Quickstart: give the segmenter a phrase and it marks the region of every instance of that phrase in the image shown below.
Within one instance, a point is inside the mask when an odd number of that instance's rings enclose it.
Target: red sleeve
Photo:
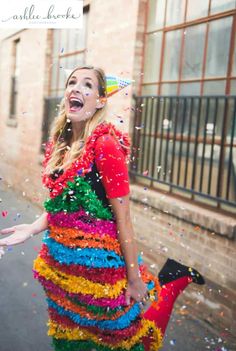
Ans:
[[[95,162],[99,173],[101,177],[101,180],[106,192],[107,198],[112,198],[121,197],[129,194],[130,190],[129,185],[128,168],[126,162],[125,155],[120,144],[116,141],[114,137],[108,134],[105,134],[97,139],[96,143],[95,152]]]

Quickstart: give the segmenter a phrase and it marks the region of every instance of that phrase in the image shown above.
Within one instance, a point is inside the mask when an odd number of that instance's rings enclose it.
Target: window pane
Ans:
[[[73,52],[77,50],[78,50],[77,44],[78,30],[73,28],[72,29],[68,29],[69,34],[68,37],[68,52]]]
[[[180,88],[180,95],[200,95],[200,82],[191,82],[187,83],[181,83]]]
[[[204,47],[206,28],[206,24],[199,24],[201,25],[192,26],[185,29],[185,39],[184,56],[182,76],[183,79],[189,79],[200,78],[202,74],[203,55],[204,51]]]
[[[158,89],[158,85],[157,85],[151,84],[153,85],[146,85],[142,86],[142,95],[157,95]]]
[[[193,20],[197,18],[205,17],[209,14],[208,13],[209,0],[197,0],[199,1],[193,0],[188,0],[187,9],[187,21]]]
[[[54,29],[53,32],[53,56],[58,56],[60,54],[61,48],[59,47],[60,43],[60,31],[62,30],[58,29]]]
[[[75,40],[75,50],[82,50],[86,48],[87,33],[88,23],[88,12],[85,12],[83,15],[83,27],[78,29],[75,29],[75,34],[74,32]]]
[[[204,82],[204,87],[203,92],[204,90],[204,95],[225,95],[226,82],[225,80],[222,80],[218,81],[210,81]]]
[[[75,66],[82,65],[84,62],[84,55],[82,54],[80,55],[74,55],[66,57],[60,59],[59,80],[59,88],[60,92],[63,92],[65,87],[66,77],[67,79],[67,74],[66,70],[69,69],[71,69],[70,70],[75,68]],[[76,65],[75,62],[75,58],[76,60]]]
[[[168,0],[167,3],[167,11],[166,26],[174,25],[175,24],[182,23],[184,20],[185,1],[186,0]]]
[[[164,57],[164,64],[163,75],[162,79],[165,80],[178,80],[179,74],[180,49],[181,43],[181,31],[183,30],[177,30],[175,31],[171,31],[166,33],[166,41]]]
[[[226,11],[227,10],[235,9],[236,7],[236,1],[234,0],[212,0],[211,3],[211,14],[222,12]]]
[[[20,66],[19,67],[20,59],[20,40],[16,40],[18,41],[15,41],[15,63],[14,72],[14,76],[17,77],[19,76],[19,72]]]
[[[231,83],[231,87],[230,94],[232,95],[236,95],[236,80],[232,80]]]
[[[57,85],[56,87],[57,81],[57,74],[58,64],[58,60],[57,58],[53,60],[51,68],[52,71],[51,76],[51,88],[52,90],[57,89]]]
[[[164,17],[165,5],[166,1],[164,0],[149,0],[149,9],[148,22],[148,26],[147,30],[150,31],[157,29],[162,28],[164,24]]]
[[[60,46],[59,51],[60,49],[59,55],[63,50],[63,53],[68,53],[68,29],[61,29],[60,38]]]
[[[233,63],[232,72],[232,76],[236,76],[236,35],[235,37],[234,50]]]
[[[230,38],[232,23],[232,17],[226,17],[226,18],[210,22],[208,43],[206,65],[206,69],[205,76],[208,77],[226,76],[227,70],[228,60],[229,54]]]
[[[177,84],[175,83],[165,83],[167,84],[162,84],[161,89],[161,95],[176,95],[177,93]]]
[[[144,82],[151,82],[158,81],[159,79],[160,60],[161,54],[162,32],[159,32],[147,35],[146,40],[145,60],[144,75]]]

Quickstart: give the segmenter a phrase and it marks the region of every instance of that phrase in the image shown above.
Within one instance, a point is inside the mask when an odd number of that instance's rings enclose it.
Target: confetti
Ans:
[[[6,217],[8,215],[8,211],[2,211],[2,217]]]

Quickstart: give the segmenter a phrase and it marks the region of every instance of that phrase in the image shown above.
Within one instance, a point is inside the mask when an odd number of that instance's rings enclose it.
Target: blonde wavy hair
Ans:
[[[101,108],[96,111],[92,117],[84,121],[85,125],[80,134],[77,140],[72,142],[73,133],[72,132],[72,124],[70,120],[68,120],[65,110],[65,100],[63,98],[60,104],[58,117],[54,121],[51,128],[49,138],[53,143],[53,149],[49,160],[45,169],[45,173],[49,174],[56,170],[57,168],[64,169],[68,168],[80,155],[83,151],[85,144],[87,138],[91,135],[93,131],[98,125],[106,120],[107,103]],[[66,81],[65,89],[72,74],[79,69],[90,69],[94,71],[98,80],[98,89],[99,97],[103,97],[107,99],[105,72],[100,68],[92,66],[79,66],[72,71]],[[65,154],[66,154],[67,161],[63,162]]]

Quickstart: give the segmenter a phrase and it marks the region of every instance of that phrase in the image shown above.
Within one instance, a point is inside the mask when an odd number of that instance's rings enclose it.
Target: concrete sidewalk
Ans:
[[[0,333],[0,351],[10,351],[14,350],[21,351],[52,351],[51,341],[47,334],[47,308],[42,287],[37,281],[33,279],[32,270],[32,264],[41,246],[42,233],[22,244],[5,249],[5,253],[0,260],[0,316],[1,320]],[[187,311],[186,306],[182,305],[180,306],[177,301],[174,312],[170,321],[164,342],[163,351],[201,351],[205,350],[220,351],[232,351],[235,349],[229,345],[224,335],[219,335],[213,330],[208,329],[206,325],[190,316]],[[43,212],[40,208],[12,190],[2,183],[0,183],[0,229],[17,224],[33,222]]]

